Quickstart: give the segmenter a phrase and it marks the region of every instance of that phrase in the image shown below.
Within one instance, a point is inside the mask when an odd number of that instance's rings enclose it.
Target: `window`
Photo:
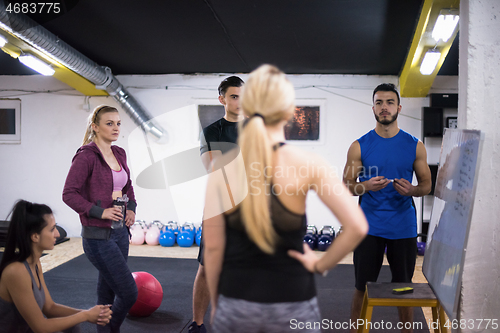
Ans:
[[[0,143],[11,143],[15,144],[17,143],[21,143],[20,126],[20,119],[21,101],[18,99],[0,99]]]

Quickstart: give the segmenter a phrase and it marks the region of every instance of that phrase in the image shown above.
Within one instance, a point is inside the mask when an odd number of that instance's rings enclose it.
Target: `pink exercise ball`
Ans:
[[[129,315],[136,317],[145,317],[149,316],[160,307],[163,296],[163,291],[160,283],[154,276],[149,273],[140,271],[142,272],[132,272],[132,275],[136,283],[138,290],[138,296],[136,302],[129,311]]]

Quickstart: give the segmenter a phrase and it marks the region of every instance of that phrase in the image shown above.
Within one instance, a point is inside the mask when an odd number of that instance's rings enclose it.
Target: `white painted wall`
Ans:
[[[80,224],[77,214],[64,204],[61,199],[62,188],[74,153],[81,143],[89,111],[84,109],[85,97],[57,80],[40,76],[2,76],[0,80],[0,90],[42,91],[64,89],[65,91],[35,94],[17,91],[5,91],[0,93],[0,97],[22,98],[22,143],[17,145],[0,145],[0,219],[4,219],[17,199],[21,198],[50,205],[55,211],[57,222],[67,231],[69,236],[80,236]],[[375,122],[371,109],[372,89],[381,82],[397,82],[397,77],[322,75],[294,75],[289,77],[296,88],[298,104],[310,102],[319,103],[323,106],[322,113],[325,126],[320,143],[302,144],[302,148],[315,152],[323,156],[341,173],[345,163],[347,150],[352,142],[374,127]],[[155,162],[180,151],[198,146],[198,121],[196,115],[196,104],[208,102],[217,103],[217,86],[226,74],[200,75],[120,76],[120,80],[147,110],[168,130],[171,140],[170,145],[152,147]],[[204,184],[203,180],[161,190],[154,190],[135,187],[138,202],[137,219],[158,220],[165,222],[171,220],[199,222],[203,203]],[[117,144],[127,149],[129,165],[132,169],[134,180],[143,169],[151,164],[143,136],[126,114],[122,112],[122,132]],[[401,128],[420,138],[421,134],[421,107],[428,105],[428,98],[404,98],[402,113],[398,120]],[[338,226],[336,219],[321,204],[317,198],[312,195],[308,202],[307,212],[310,224]],[[117,105],[111,97],[91,97],[89,102],[91,109],[102,103]],[[175,200],[177,196],[186,198],[182,200]],[[177,193],[174,199],[170,193]],[[240,75],[244,80],[248,76]]]
[[[479,319],[500,321],[500,248],[499,244],[500,228],[499,182],[500,176],[500,136],[498,130],[500,123],[500,33],[500,3],[496,0],[462,0],[460,4],[460,44],[459,127],[470,129],[480,129],[485,135],[481,158],[475,199],[463,274],[460,318],[467,320],[473,319],[477,325],[468,327],[461,332],[492,332],[498,329],[490,325],[486,330],[484,323],[479,329],[477,324]]]

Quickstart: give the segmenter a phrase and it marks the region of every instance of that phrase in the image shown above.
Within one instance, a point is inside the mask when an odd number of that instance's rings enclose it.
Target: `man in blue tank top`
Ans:
[[[368,235],[354,252],[355,278],[356,282],[351,311],[351,320],[355,322],[360,314],[366,282],[377,280],[383,261],[385,249],[387,246],[387,257],[392,274],[392,282],[411,282],[415,267],[417,251],[416,243],[417,231],[416,213],[412,198],[427,195],[431,189],[431,174],[427,162],[427,154],[423,143],[398,127],[397,118],[402,108],[398,91],[393,84],[380,84],[373,92],[373,110],[376,121],[376,128],[353,142],[349,149],[344,174],[344,181],[352,193],[360,197],[360,204],[367,218],[369,225]],[[413,308],[401,307],[398,310],[401,322],[413,322]],[[419,185],[412,185],[413,171],[416,176]],[[409,329],[403,332],[413,332]]]
[[[239,105],[240,90],[244,83],[238,76],[230,76],[223,80],[218,87],[219,97],[219,102],[224,106],[225,112],[225,116],[204,128],[200,135],[200,153],[202,162],[208,173],[212,166],[212,161],[228,151],[234,148],[237,141],[237,135],[238,123],[244,118]],[[199,266],[193,288],[193,321],[188,328],[188,333],[205,333],[206,329],[203,323],[203,319],[208,308],[210,297],[206,279],[203,258],[203,240],[202,238],[198,256]]]

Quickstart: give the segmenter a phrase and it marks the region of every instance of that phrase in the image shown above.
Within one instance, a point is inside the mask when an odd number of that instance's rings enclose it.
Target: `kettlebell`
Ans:
[[[200,226],[197,231],[196,234],[196,243],[199,247],[201,243],[202,230],[202,226]]]
[[[335,236],[335,232],[333,227],[329,226],[324,226],[321,231],[318,240],[318,244],[317,246],[319,251],[326,251],[333,241]]]
[[[161,225],[161,221],[153,221],[150,225],[146,233],[145,239],[147,244],[150,245],[158,245],[159,243],[160,229],[159,225]]]
[[[190,222],[185,222],[182,227],[182,230],[186,230],[190,231],[193,238],[194,239],[196,235],[196,229],[194,225],[194,223]]]
[[[194,226],[188,224],[184,224],[186,225],[183,225],[177,236],[177,242],[180,247],[189,247],[193,245],[194,241],[194,235],[193,230]]]
[[[426,242],[417,242],[417,254],[423,256],[424,256],[425,252],[426,244]]]
[[[130,226],[130,231],[134,230],[134,229],[139,227],[140,228],[141,226],[139,222],[141,220],[137,220],[135,223]]]
[[[167,224],[168,228],[172,230],[173,231],[175,235],[177,235],[179,231],[179,227],[177,222],[175,221],[169,221]]]
[[[143,226],[141,223],[141,220],[137,220],[131,227],[130,230],[130,234],[131,234],[129,242],[134,245],[141,245],[144,243],[145,239],[145,235],[144,231]]]
[[[165,226],[163,231],[160,233],[159,242],[161,246],[166,247],[170,247],[174,245],[176,241],[176,237],[174,231],[167,226]]]
[[[307,228],[307,230],[303,240],[306,244],[307,243],[312,250],[316,249],[318,239],[317,230],[316,226],[312,225],[308,225]]]

